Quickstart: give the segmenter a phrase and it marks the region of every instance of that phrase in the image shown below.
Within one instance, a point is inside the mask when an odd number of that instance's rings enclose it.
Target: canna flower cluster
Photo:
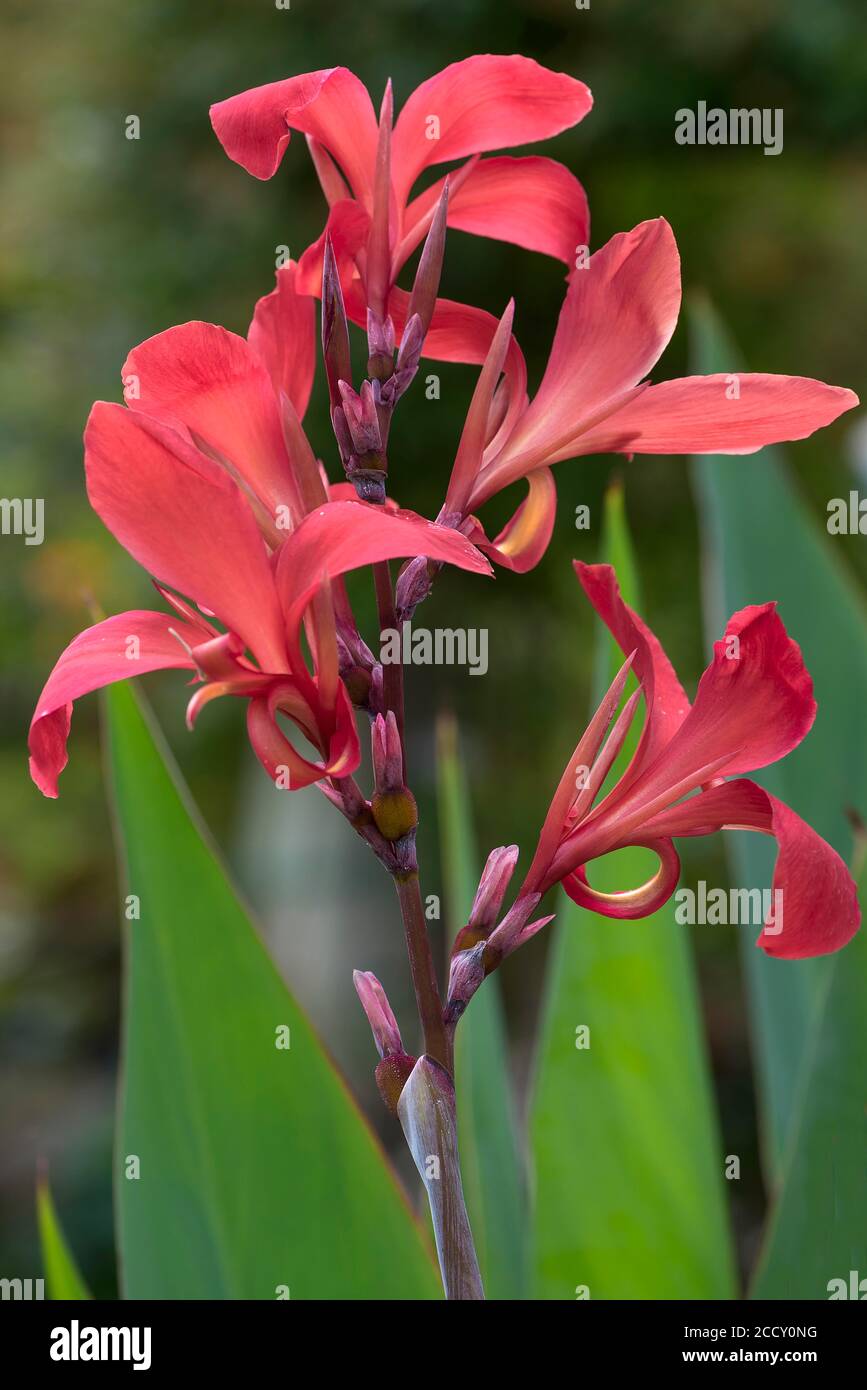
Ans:
[[[163,607],[117,614],[79,633],[59,659],[36,704],[29,737],[32,779],[47,796],[57,796],[75,699],[113,681],[170,666],[189,676],[188,726],[219,696],[243,699],[251,747],[275,784],[292,791],[315,783],[377,854],[396,882],[425,1047],[425,1087],[443,1085],[441,1115],[453,1111],[452,1048],[455,1025],[485,976],[551,920],[538,906],[557,883],[577,902],[614,919],[650,915],[673,894],[681,870],[674,841],[735,826],[774,836],[780,846],[774,882],[786,895],[785,929],[766,924],[757,942],[769,955],[789,959],[838,950],[858,928],[859,912],[852,880],[835,851],[792,811],[743,775],[786,756],[808,733],[816,712],[809,673],[770,602],[734,614],[690,705],[658,639],[622,599],[611,568],[575,563],[579,585],[624,652],[625,663],[576,747],[552,799],[523,885],[505,915],[502,906],[519,857],[516,845],[497,849],[488,858],[469,921],[454,943],[447,997],[441,1000],[420,904],[415,846],[417,807],[407,782],[401,665],[381,666],[353,615],[343,577],[371,566],[382,631],[410,618],[447,564],[486,577],[495,564],[523,573],[542,560],[556,521],[554,465],[589,454],[740,453],[809,435],[858,403],[852,391],[802,377],[747,374],[649,380],[679,320],[680,260],[671,226],[660,216],[619,235],[591,254],[588,199],[573,173],[549,157],[492,153],[539,142],[579,123],[592,108],[585,84],[520,56],[479,55],[451,65],[412,92],[396,119],[390,82],[377,114],[364,84],[343,66],[287,78],[218,102],[210,114],[225,154],[259,180],[275,176],[296,132],[303,133],[327,206],[321,234],[256,305],[246,337],[201,321],[170,328],[134,348],[121,369],[125,403],[96,403],[85,428],[85,468],[89,501],[114,536],[152,578]],[[439,295],[448,227],[556,257],[567,269],[565,296],[542,380],[531,400],[513,301],[500,316]],[[424,357],[481,367],[436,519],[400,509],[390,494],[392,420]],[[379,1089],[410,1135],[417,1124],[399,1098],[414,1069],[382,987],[368,972],[354,978],[380,1053]],[[639,888],[603,894],[587,878],[592,861],[629,844],[649,847],[659,858],[658,872]],[[333,439],[310,438],[304,422],[315,371],[317,302]],[[477,512],[516,481],[527,493],[504,528],[490,539]],[[369,723],[375,784],[368,798],[356,783],[363,719]],[[644,723],[633,757],[612,788],[604,786],[644,701]],[[474,1263],[444,1240],[443,1269],[472,1289]],[[350,324],[367,333],[367,375],[352,377]],[[421,246],[412,283],[397,283]],[[389,561],[405,561],[394,586]],[[449,171],[424,182],[437,164]]]

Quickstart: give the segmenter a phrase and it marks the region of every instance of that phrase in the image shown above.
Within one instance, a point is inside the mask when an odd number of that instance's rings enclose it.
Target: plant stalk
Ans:
[[[395,875],[394,879],[403,921],[411,973],[423,1035],[425,1053],[435,1059],[451,1077],[453,1073],[453,1048],[443,1020],[443,1011],[423,909],[418,872],[402,876]]]

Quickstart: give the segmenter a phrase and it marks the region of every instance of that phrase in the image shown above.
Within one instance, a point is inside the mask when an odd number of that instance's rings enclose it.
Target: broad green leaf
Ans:
[[[110,764],[120,847],[126,866],[126,975],[122,1082],[116,1173],[124,1295],[132,1299],[413,1299],[437,1297],[439,1281],[429,1253],[384,1157],[304,1016],[285,987],[217,859],[151,718],[128,685],[118,685],[106,693]]]
[[[834,552],[833,543],[813,522],[777,448],[744,457],[712,456],[692,460],[702,526],[708,644],[720,635],[730,614],[748,604],[778,599],[780,615],[800,647],[812,676],[819,709],[815,725],[802,745],[779,764],[755,774],[757,781],[790,805],[848,860],[852,844],[845,807],[860,804],[867,781],[867,741],[864,737],[864,712],[867,695],[867,614],[860,594]],[[762,1123],[763,1157],[770,1182],[777,1180],[794,1109],[807,1042],[828,985],[829,958],[793,962],[772,960],[755,947],[752,927],[740,933],[749,988]],[[777,846],[767,836],[726,832],[726,845],[738,886],[769,888]],[[694,308],[694,370],[704,373],[738,370],[740,359],[710,308]]]
[[[47,1179],[41,1176],[37,1183],[37,1218],[47,1292],[50,1299],[63,1301],[86,1300],[91,1298],[59,1223]]]
[[[830,960],[826,993],[809,1040],[796,1111],[787,1146],[779,1197],[772,1213],[752,1293],[759,1299],[825,1300],[835,1290],[830,1281],[843,1279],[847,1292],[842,1296],[862,1298],[867,1291],[867,1283],[853,1295],[850,1291],[850,1271],[856,1271],[855,1285],[867,1277],[867,1006],[867,932],[862,928],[852,942]],[[867,891],[867,872],[861,871],[859,887]]]
[[[591,1298],[627,1299],[728,1298],[734,1293],[733,1263],[723,1195],[723,1168],[699,1014],[689,938],[669,907],[636,922],[608,920],[578,907],[561,893],[548,973],[531,1116],[536,1198],[535,1273],[537,1297],[550,1299]],[[646,880],[657,861],[645,850],[620,851],[591,868],[592,883],[607,892]],[[634,572],[618,490],[609,495],[603,559],[616,555],[624,596],[635,605]],[[600,649],[596,684],[607,685],[611,663],[621,664],[608,640]],[[576,584],[576,608],[582,598]]]
[[[527,1297],[527,1198],[524,1168],[519,1152],[509,1062],[509,1055],[498,976],[494,974],[484,982],[456,1028],[456,1080],[459,1142],[467,1207],[488,1298],[515,1300]],[[467,921],[480,874],[467,783],[458,752],[456,727],[451,720],[441,719],[438,729],[438,790],[439,824],[449,941]]]

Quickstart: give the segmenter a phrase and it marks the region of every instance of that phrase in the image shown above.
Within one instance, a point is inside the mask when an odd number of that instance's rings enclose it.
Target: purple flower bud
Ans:
[[[373,769],[377,792],[395,792],[403,789],[403,760],[400,733],[394,712],[389,710],[385,718],[378,714],[371,729]]]
[[[405,566],[398,577],[395,593],[396,607],[399,622],[411,619],[418,605],[427,598],[431,590],[433,577],[441,567],[437,562],[430,562],[424,557],[416,557]]]
[[[444,255],[446,224],[450,181],[446,178],[440,198],[432,218],[418,266],[408,308],[408,321],[417,315],[420,322],[423,342],[432,318],[439,286]]]
[[[482,942],[471,949],[461,951],[451,959],[450,973],[447,1000],[444,1013],[444,1020],[447,1026],[453,1029],[475,993],[484,980],[486,973],[484,957],[486,943]]]
[[[497,921],[505,893],[512,876],[519,853],[518,845],[496,848],[489,855],[478,887],[469,917],[469,926],[487,935]]]
[[[397,359],[397,371],[410,370],[417,370],[425,338],[425,328],[420,316],[416,312],[407,321],[402,337]]]
[[[484,948],[487,974],[499,965],[503,959],[514,951],[545,925],[553,919],[553,914],[536,920],[528,925],[528,920],[541,899],[541,893],[535,892],[518,898],[501,922],[488,937]]]
[[[383,1058],[403,1052],[402,1042],[398,1026],[384,990],[374,973],[355,970],[353,974],[353,982],[357,993],[368,1019],[379,1054]]]
[[[368,375],[376,380],[385,381],[392,376],[395,345],[395,334],[393,322],[389,315],[383,321],[368,308],[367,321],[368,347]]]
[[[353,446],[344,411],[341,406],[337,405],[331,411],[332,425],[344,468],[350,463],[353,457]]]
[[[364,380],[360,393],[356,393],[350,385],[341,379],[338,385],[347,427],[352,440],[353,450],[360,459],[371,454],[381,457],[383,448],[376,406],[376,397],[370,381]]]
[[[406,391],[417,373],[418,367],[413,367],[399,370],[395,372],[384,381],[382,386],[381,397],[384,406],[393,409],[397,402]]]
[[[321,339],[332,408],[339,403],[338,381],[351,381],[351,364],[348,328],[342,290],[330,236],[326,236],[323,264]]]

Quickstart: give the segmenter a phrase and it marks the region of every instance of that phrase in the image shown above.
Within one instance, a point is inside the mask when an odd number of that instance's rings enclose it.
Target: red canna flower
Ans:
[[[290,267],[273,295],[260,302],[248,342],[212,324],[191,323],[158,335],[132,351],[123,369],[129,408],[98,401],[84,433],[89,501],[113,534],[152,576],[173,613],[134,611],[114,616],[82,632],[60,657],[38,701],[30,729],[31,775],[45,795],[57,796],[57,779],[65,763],[73,700],[113,681],[169,666],[195,672],[200,682],[186,715],[191,728],[204,703],[227,693],[248,698],[248,731],[258,759],[281,786],[296,788],[328,776],[347,777],[360,763],[359,744],[349,692],[340,677],[342,653],[355,630],[340,579],[348,570],[392,558],[426,555],[473,571],[490,572],[488,562],[463,538],[406,511],[329,498],[342,492],[327,488],[295,412],[305,407],[310,378],[303,344],[291,351],[292,333],[274,332],[279,321],[304,313],[292,289]],[[287,716],[315,749],[316,762],[298,752],[278,725],[278,714]],[[305,662],[301,630],[305,628],[314,670]]]
[[[753,453],[768,443],[805,438],[859,403],[854,392],[802,377],[761,374],[692,376],[651,385],[646,378],[672,336],[679,314],[681,293],[679,257],[671,228],[664,219],[655,219],[614,237],[572,274],[543,379],[533,400],[527,403],[519,360],[508,354],[513,309],[509,306],[494,338],[475,393],[448,488],[442,519],[458,525],[507,485],[526,478],[530,493],[502,533],[489,543],[477,521],[463,529],[495,559],[513,569],[528,570],[542,557],[553,529],[557,495],[549,466],[567,458],[610,452],[630,454]],[[507,375],[499,382],[505,362]]]
[[[779,849],[773,882],[785,907],[782,915],[766,922],[757,942],[768,955],[789,959],[825,954],[843,947],[859,927],[860,915],[854,883],[838,854],[785,804],[740,774],[775,763],[795,748],[807,734],[817,714],[811,680],[798,647],[788,635],[771,602],[734,613],[690,704],[658,639],[623,601],[611,566],[575,563],[576,573],[590,601],[628,658],[569,761],[551,805],[518,902],[531,898],[529,909],[518,915],[520,932],[538,896],[560,881],[575,901],[611,918],[640,918],[658,909],[676,889],[680,868],[673,838],[710,834],[722,828],[746,828],[775,836]],[[586,865],[611,851],[633,845],[649,847],[659,856],[659,871],[641,888],[610,894],[594,889],[587,880]],[[635,755],[617,784],[597,805],[593,804],[623,743],[642,694],[647,717]],[[488,937],[489,951],[501,957],[518,944],[505,922]],[[631,667],[642,685],[625,704],[607,737]]]
[[[584,83],[521,56],[477,55],[453,64],[426,81],[409,97],[392,128],[392,101],[389,83],[378,123],[367,89],[350,70],[340,67],[297,76],[244,92],[211,107],[212,126],[229,157],[262,180],[275,175],[294,129],[304,133],[330,210],[326,231],[299,261],[299,287],[309,294],[320,294],[325,237],[330,237],[339,268],[349,317],[366,327],[369,307],[380,322],[392,318],[399,342],[409,316],[409,294],[395,287],[400,271],[429,230],[446,181],[440,178],[412,199],[415,181],[432,165],[460,159],[467,161],[449,174],[448,225],[475,234],[505,240],[574,264],[577,247],[588,244],[589,217],[584,190],[571,173],[556,161],[540,157],[479,159],[479,154],[548,138],[579,122],[591,109],[592,97]],[[436,303],[424,350],[426,356],[442,360],[482,362],[496,322],[487,312],[440,298]]]

